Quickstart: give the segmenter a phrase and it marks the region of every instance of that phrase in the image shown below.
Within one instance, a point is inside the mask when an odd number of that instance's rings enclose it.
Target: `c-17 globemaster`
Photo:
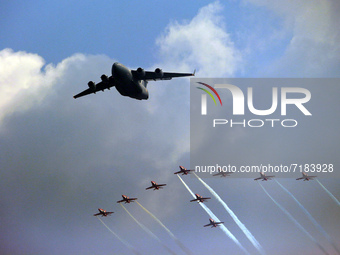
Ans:
[[[135,70],[131,70],[122,64],[115,62],[112,66],[111,74],[113,74],[109,77],[103,74],[101,77],[101,81],[97,85],[92,81],[88,82],[88,86],[89,88],[74,96],[76,98],[100,91],[103,91],[112,87],[116,87],[117,90],[121,95],[130,97],[135,99],[142,100],[142,99],[147,100],[149,96],[147,88],[148,81],[155,80],[170,80],[173,78],[177,77],[194,76],[195,73],[179,73],[163,72],[160,68],[156,68],[155,71],[146,71],[140,67]]]

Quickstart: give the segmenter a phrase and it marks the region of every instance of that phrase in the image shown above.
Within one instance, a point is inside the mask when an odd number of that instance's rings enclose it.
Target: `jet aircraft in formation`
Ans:
[[[198,194],[194,194],[196,195],[196,199],[190,200],[190,202],[192,202],[197,201],[198,203],[201,202],[203,203],[205,200],[210,199],[212,198],[208,197],[202,197],[202,196]]]
[[[109,77],[103,74],[101,77],[101,81],[97,85],[92,81],[87,82],[89,88],[74,96],[76,98],[101,91],[115,87],[121,95],[130,97],[135,99],[142,100],[142,99],[147,100],[149,95],[147,88],[148,81],[155,80],[170,80],[173,78],[177,77],[194,76],[196,72],[192,73],[179,73],[163,72],[160,68],[156,68],[155,71],[146,71],[140,67],[135,70],[131,70],[122,64],[115,62],[112,66],[111,73],[113,74]]]
[[[218,168],[218,173],[213,175],[213,176],[217,176],[220,175],[222,177],[226,177],[233,173],[234,172],[226,171],[222,171],[221,167]]]
[[[98,209],[99,213],[93,215],[93,216],[97,216],[102,215],[100,216],[105,217],[115,212],[107,212],[106,210],[99,208]]]
[[[210,223],[205,225],[204,226],[204,227],[211,226],[212,227],[216,227],[220,224],[223,224],[225,222],[216,222],[212,219],[211,218],[209,219]]]
[[[135,202],[133,201],[138,199],[136,198],[129,198],[128,196],[124,195],[122,195],[122,197],[123,199],[116,202],[118,203],[125,202],[126,205],[126,203]]]
[[[174,174],[178,174],[182,173],[182,175],[186,175],[191,174],[189,173],[195,170],[188,170],[182,166],[179,166],[180,170],[180,171],[174,173]]]
[[[267,176],[263,173],[265,172],[260,172],[260,177],[259,178],[255,178],[254,180],[258,180],[262,179],[262,181],[265,181],[270,180],[274,177],[276,176]]]
[[[166,186],[166,184],[157,184],[156,182],[152,181],[151,182],[152,186],[146,188],[146,190],[151,189],[157,190],[162,189],[162,186]]]
[[[302,180],[303,179],[305,181],[313,180],[313,179],[317,177],[318,176],[308,176],[308,174],[304,172],[302,172],[302,177],[295,179],[298,180]]]

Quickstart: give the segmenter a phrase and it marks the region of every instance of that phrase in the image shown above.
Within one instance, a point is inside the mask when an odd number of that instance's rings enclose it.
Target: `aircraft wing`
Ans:
[[[95,93],[99,91],[104,91],[104,89],[108,89],[113,86],[114,86],[114,84],[110,82],[106,81],[107,82],[100,81],[102,82],[96,83],[94,87],[90,88],[87,89],[74,96],[75,99],[89,94]]]
[[[205,225],[203,226],[205,227],[210,226],[214,224],[210,223]]]
[[[301,180],[306,178],[304,177],[300,177],[300,178],[295,179],[297,180]]]
[[[149,186],[151,187],[147,187],[146,190],[154,188],[154,186]]]
[[[177,73],[165,72],[157,73],[153,71],[145,71],[145,75],[140,77],[140,78],[138,77],[137,70],[131,70],[132,75],[136,78],[140,80],[147,80],[145,81],[152,80],[170,80],[173,78],[177,77],[194,76],[194,73]]]
[[[259,180],[263,178],[261,177],[257,177],[259,178],[255,178],[254,180]]]
[[[120,203],[126,201],[124,200],[121,200],[117,201],[117,203]]]
[[[160,187],[165,186],[167,185],[165,184],[157,184],[156,186]]]
[[[100,213],[96,213],[98,214],[94,214],[93,216],[98,216],[102,214]]]

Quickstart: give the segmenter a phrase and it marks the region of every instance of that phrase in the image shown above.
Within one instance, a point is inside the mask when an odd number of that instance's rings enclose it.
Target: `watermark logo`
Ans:
[[[296,106],[304,115],[312,115],[303,104],[307,103],[311,99],[311,95],[310,91],[304,88],[290,87],[281,87],[281,115],[287,115],[287,105],[291,104]],[[227,84],[216,84],[214,88],[221,89],[227,89],[231,92],[233,101],[233,115],[245,115],[245,97],[241,89],[235,85]],[[277,110],[278,104],[278,88],[273,86],[272,91],[272,104],[269,109],[261,110],[255,108],[253,102],[253,88],[249,87],[247,90],[247,104],[249,111],[255,115],[263,116],[272,114]],[[202,96],[201,105],[201,112],[202,116],[207,114],[207,107],[206,96],[204,99]],[[217,96],[222,106],[222,103],[219,95],[213,87],[202,82],[198,82],[198,83],[209,87]],[[304,95],[304,97],[300,98],[288,98],[288,94],[292,93]],[[213,99],[216,106],[216,101],[210,92],[205,89],[198,87],[208,93]]]
[[[206,94],[202,94],[201,99],[202,100],[201,113],[202,115],[206,115],[207,113],[207,98]],[[222,106],[222,102],[220,97],[216,90],[211,86],[205,83],[201,82],[196,82],[198,83],[205,86],[211,90],[217,97],[219,101],[221,106]],[[216,106],[217,104],[217,103],[214,97],[210,91],[206,89],[200,87],[196,87],[206,92],[213,100],[215,104]]]
[[[209,91],[212,91],[217,97],[222,107],[222,101],[220,95],[222,92],[227,90],[232,96],[232,116],[240,116],[245,115],[245,107],[252,114],[258,116],[269,116],[278,111],[280,111],[281,116],[287,116],[287,106],[290,105],[298,109],[303,115],[308,116],[312,115],[305,105],[311,98],[311,94],[308,89],[299,87],[271,87],[271,98],[264,100],[272,103],[268,109],[257,109],[254,105],[254,100],[253,87],[248,87],[246,95],[238,86],[230,84],[216,84],[212,86],[202,82],[196,82],[198,83],[208,88],[208,89],[197,87],[207,93],[201,95],[201,116],[207,115],[208,110],[207,107],[207,94],[211,96],[216,106],[217,104],[214,95]],[[256,127],[261,127],[266,123],[270,123],[273,128],[275,123],[280,121],[283,127],[293,127],[297,126],[297,120],[293,119],[289,119],[281,121],[280,119],[255,119],[247,120],[245,119],[241,122],[236,123],[235,120],[219,119],[214,119],[213,126],[222,124],[233,123],[245,126]],[[289,126],[288,123],[292,123]],[[219,94],[216,90],[220,92]]]

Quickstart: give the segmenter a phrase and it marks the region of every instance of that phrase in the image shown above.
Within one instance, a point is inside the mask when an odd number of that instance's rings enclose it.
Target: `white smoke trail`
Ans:
[[[325,249],[318,243],[314,237],[310,235],[307,231],[286,209],[273,198],[261,184],[261,182],[258,182],[258,183],[270,199],[280,208],[282,212],[286,214],[293,223],[303,232],[320,248],[320,250],[324,252],[324,254],[329,255]]]
[[[290,195],[299,206],[309,219],[319,231],[328,241],[333,247],[337,252],[339,255],[340,253],[338,249],[335,245],[332,239],[322,227],[307,210],[295,197],[292,193],[287,190],[284,186],[275,179],[274,179],[279,186],[288,194]]]
[[[221,224],[220,226],[222,231],[231,239],[247,254],[249,254],[247,250],[243,247],[234,235],[226,228],[224,224]],[[217,217],[205,204],[201,203],[199,203],[201,206],[214,221],[220,222],[220,221]],[[184,185],[189,192],[193,197],[194,198],[196,198],[195,194],[190,189],[179,175],[177,175]]]
[[[171,237],[183,251],[187,254],[192,254],[190,250],[183,245],[179,240],[164,224],[154,215],[144,207],[137,201],[135,202],[146,212],[157,222],[166,230]]]
[[[123,207],[123,208],[136,223],[150,236],[154,239],[158,241],[168,252],[172,254],[176,254],[161,241],[154,233],[141,223],[128,211],[122,203],[119,204]]]
[[[97,217],[100,221],[114,236],[128,248],[133,252],[138,255],[140,255],[140,253],[136,250],[135,249],[135,248],[126,241],[120,237],[112,230],[97,216]]]
[[[317,178],[315,179],[320,185],[327,193],[337,204],[339,207],[340,205],[340,203],[336,197],[323,185],[322,184]]]
[[[213,189],[194,173],[194,174],[203,185],[209,190],[211,194],[215,196],[215,197],[222,205],[227,211],[246,236],[249,240],[254,246],[261,254],[265,254],[265,252],[262,247],[259,243],[251,233],[246,227],[238,218],[235,214],[220,197]]]

